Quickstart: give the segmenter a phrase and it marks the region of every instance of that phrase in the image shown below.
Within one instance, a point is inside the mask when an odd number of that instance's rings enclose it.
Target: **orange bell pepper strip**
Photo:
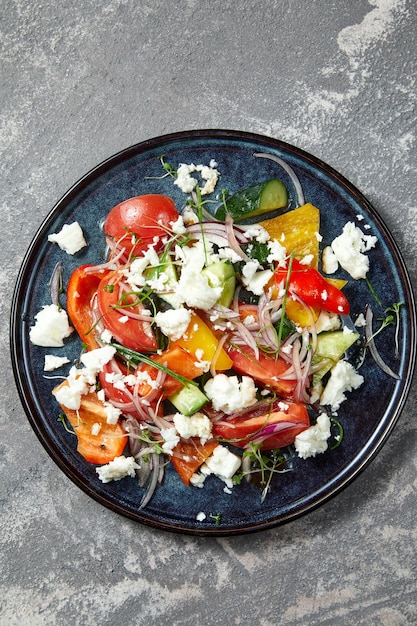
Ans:
[[[77,450],[86,461],[96,464],[106,464],[122,454],[127,442],[126,434],[122,427],[119,423],[113,424],[108,424],[106,420],[106,415],[103,403],[98,399],[97,394],[94,392],[83,395],[81,399],[81,405],[78,411],[70,409],[60,404],[60,406],[71,425],[78,440]],[[53,391],[53,393],[68,382],[65,381]],[[95,427],[98,431],[98,434],[93,434]]]
[[[191,477],[206,460],[210,457],[214,450],[219,444],[218,440],[211,439],[202,444],[199,439],[191,438],[186,440],[180,440],[173,450],[173,456],[170,457],[171,462],[185,485],[189,486]]]
[[[203,373],[202,369],[198,367],[196,358],[191,354],[179,346],[173,344],[159,355],[152,355],[151,360],[167,368],[176,374],[189,380],[195,379]],[[163,382],[161,390],[163,397],[168,397],[183,387],[183,382],[168,374]],[[152,379],[156,379],[158,372],[157,368],[147,364],[139,367],[140,371],[146,371]],[[138,387],[138,393],[143,396],[147,394],[151,389],[150,385],[145,382]]]
[[[99,347],[99,345],[94,337],[93,329],[92,302],[94,296],[101,281],[109,270],[103,270],[95,272],[87,272],[86,270],[93,266],[84,265],[75,269],[71,275],[67,287],[67,311],[71,321],[82,342],[91,350]]]

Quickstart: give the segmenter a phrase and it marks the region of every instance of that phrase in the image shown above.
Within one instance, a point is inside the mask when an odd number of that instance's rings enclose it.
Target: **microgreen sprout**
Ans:
[[[376,293],[374,288],[370,282],[369,278],[367,277],[366,276],[365,280],[368,287],[372,295],[379,306],[381,306],[381,302],[377,294]]]
[[[404,302],[398,302],[384,310],[386,314],[391,314],[394,316],[395,332],[395,355],[398,359],[399,351],[399,339],[400,317],[400,310],[401,306],[404,306]]]
[[[213,519],[214,519],[216,527],[217,526],[219,526],[221,522],[221,513],[219,512],[216,514],[210,514],[209,517]]]
[[[335,442],[331,445],[329,445],[329,449],[332,450],[336,449],[341,443],[342,441],[344,432],[341,423],[333,417],[331,417],[330,420],[331,424],[338,430],[337,434],[333,437]]]
[[[233,479],[236,484],[240,484],[242,478],[255,474],[259,475],[259,483],[263,488],[261,498],[261,502],[263,502],[269,490],[273,475],[279,473],[284,473],[292,470],[288,465],[288,458],[285,457],[280,450],[273,450],[268,453],[262,451],[259,444],[251,442],[248,449],[243,452],[243,458],[249,466],[250,469],[246,470],[235,475]]]
[[[57,419],[58,422],[61,422],[65,430],[70,434],[75,435],[75,434],[74,430],[70,429],[67,424],[65,416],[63,413],[60,413]]]
[[[367,341],[367,345],[372,340],[374,340],[376,336],[386,328],[394,324],[396,328],[395,333],[395,353],[398,357],[399,344],[398,337],[399,334],[400,318],[399,316],[400,308],[404,303],[402,302],[398,302],[389,307],[384,310],[385,316],[377,319],[381,322],[380,326],[372,335]]]
[[[156,454],[163,454],[163,451],[161,442],[156,440],[152,439],[152,433],[147,429],[143,429],[137,436],[138,440],[151,446],[153,450]]]

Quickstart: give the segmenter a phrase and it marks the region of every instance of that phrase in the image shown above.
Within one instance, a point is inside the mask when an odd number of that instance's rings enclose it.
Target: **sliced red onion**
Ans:
[[[59,305],[59,296],[61,291],[62,285],[62,262],[58,261],[55,266],[49,283],[51,299],[52,303],[57,306]]]
[[[393,371],[384,361],[379,353],[377,349],[374,341],[372,325],[373,319],[373,312],[369,304],[366,306],[365,319],[366,323],[364,331],[365,334],[366,344],[370,351],[371,355],[376,363],[380,368],[384,372],[391,377],[397,380],[400,380],[400,376]]]

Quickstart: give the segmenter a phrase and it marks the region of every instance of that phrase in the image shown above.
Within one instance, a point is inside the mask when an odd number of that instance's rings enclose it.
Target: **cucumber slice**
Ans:
[[[192,415],[208,402],[208,398],[204,394],[196,385],[187,384],[180,390],[169,397],[169,400],[180,413],[187,416]]]
[[[167,288],[167,292],[159,291],[154,291],[158,296],[174,308],[177,308],[178,304],[178,300],[175,291],[178,281],[178,277],[176,268],[172,261],[171,257],[167,256],[165,260],[161,260],[160,266],[147,269],[144,274],[148,280],[156,278],[161,274],[164,273],[167,277],[165,284]],[[172,288],[171,292],[168,290]]]
[[[236,285],[236,278],[233,266],[229,261],[223,260],[211,264],[205,268],[202,272],[207,278],[208,282],[211,287],[215,287],[222,286],[222,292],[218,302],[222,306],[229,307],[233,299]]]
[[[226,199],[226,206],[222,205],[216,210],[215,218],[225,221],[226,213],[231,215],[235,222],[248,217],[260,215],[276,209],[286,208],[288,203],[288,193],[284,183],[280,180],[275,178],[264,182],[249,186],[237,192]]]
[[[323,366],[313,375],[313,386],[322,379],[325,374],[340,360],[348,349],[356,342],[359,337],[358,332],[353,332],[347,333],[341,330],[320,333],[317,337],[317,347],[312,362],[313,365],[324,361]]]

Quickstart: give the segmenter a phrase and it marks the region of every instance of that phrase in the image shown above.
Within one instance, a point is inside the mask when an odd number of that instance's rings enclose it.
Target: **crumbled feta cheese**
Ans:
[[[335,238],[332,243],[331,247],[340,265],[355,279],[365,278],[369,268],[369,259],[364,253],[368,251],[376,245],[377,238],[372,236],[364,235],[362,231],[351,222],[347,222],[343,228],[342,234]]]
[[[30,341],[35,345],[43,347],[61,347],[65,344],[63,340],[69,336],[73,331],[69,324],[67,313],[64,309],[55,304],[51,304],[43,307],[35,316],[35,325],[30,329],[29,333]]]
[[[45,355],[44,366],[44,371],[52,371],[61,367],[66,364],[70,362],[68,358],[66,357],[61,357],[53,355]]]
[[[81,228],[77,221],[71,224],[65,224],[59,232],[48,236],[48,242],[57,243],[60,248],[68,254],[73,255],[87,245]]]
[[[117,424],[118,421],[122,413],[121,410],[115,407],[110,403],[105,401],[104,406],[104,411],[106,416],[106,420],[107,424],[113,424],[111,425]]]
[[[179,215],[176,221],[170,223],[170,227],[171,227],[173,233],[177,235],[182,235],[186,233],[186,230],[184,222],[183,216]]]
[[[325,452],[328,447],[327,441],[330,436],[330,419],[326,413],[323,413],[318,416],[316,423],[296,436],[294,444],[299,457],[305,459],[310,457],[314,457],[318,454]]]
[[[99,433],[102,427],[100,423],[96,422],[91,426],[91,434],[94,436],[98,436]]]
[[[364,377],[357,373],[352,365],[348,362],[344,360],[341,360],[332,368],[330,377],[322,394],[320,400],[321,404],[330,406],[333,411],[337,411],[341,404],[346,398],[345,391],[351,391],[360,387],[364,381]]]
[[[135,470],[140,468],[140,464],[139,466],[133,457],[125,457],[123,454],[107,464],[96,468],[96,471],[100,479],[103,483],[107,483],[111,481],[118,481],[128,476],[135,477]]]
[[[161,428],[161,435],[164,440],[162,447],[163,452],[169,455],[173,455],[173,450],[179,442],[180,438],[178,435],[175,427],[169,427],[167,428]]]
[[[182,438],[187,439],[191,437],[199,437],[203,445],[207,440],[211,438],[211,431],[212,427],[210,419],[204,414],[198,412],[190,416],[186,416],[180,413],[174,415],[173,419],[175,427],[178,433]]]
[[[230,451],[226,446],[218,445],[214,450],[211,456],[206,461],[201,469],[204,474],[210,473],[214,474],[225,482],[229,488],[233,486],[231,479],[240,467],[241,463],[241,458]]]
[[[230,414],[239,409],[249,407],[256,403],[256,388],[253,379],[248,376],[243,376],[241,381],[235,376],[227,376],[224,374],[218,374],[212,378],[208,380],[204,387],[205,393],[212,402],[214,409],[225,413]]]
[[[358,327],[358,328],[367,326],[366,325],[366,321],[364,316],[363,313],[360,313],[357,317],[354,323],[354,326]]]
[[[204,185],[201,189],[201,194],[206,195],[213,192],[217,183],[220,174],[218,170],[214,167],[201,164],[197,165],[191,164],[180,164],[177,170],[177,176],[174,183],[177,186],[185,193],[190,193],[194,190],[198,183],[198,179],[190,175],[195,172],[199,173],[202,179],[206,181]]]
[[[317,333],[328,331],[338,330],[341,325],[341,321],[339,315],[321,310],[318,318],[315,323],[315,328]]]
[[[94,376],[102,370],[103,366],[107,364],[114,356],[117,350],[112,346],[105,346],[86,352],[80,356],[80,360],[84,366],[87,371],[80,370],[83,374],[87,374],[90,376]]]
[[[273,275],[273,271],[268,269],[257,271],[259,267],[259,262],[255,260],[251,260],[244,265],[242,269],[242,281],[245,286],[256,295],[262,295],[264,288]]]
[[[274,262],[278,263],[278,266],[285,266],[286,258],[286,250],[276,239],[268,241],[267,245],[270,252],[267,258],[268,263],[272,263]]]
[[[199,472],[195,472],[191,477],[190,480],[190,484],[194,486],[199,488],[203,488],[205,483],[206,475]]]
[[[309,255],[305,255],[301,260],[300,258],[300,263],[303,265],[310,266],[314,258],[314,255],[312,254],[307,254]]]
[[[206,518],[206,514],[204,512],[200,511],[196,516],[196,520],[201,522],[205,520]]]
[[[324,273],[328,274],[332,274],[336,272],[338,268],[339,264],[335,254],[332,249],[330,245],[324,248],[322,255],[322,268]]]
[[[165,335],[174,341],[178,340],[184,334],[188,327],[191,320],[191,311],[183,307],[176,309],[170,309],[166,311],[159,311],[155,317],[155,322],[162,332]]]
[[[176,291],[177,298],[191,308],[197,308],[203,310],[207,310],[213,307],[222,294],[222,286],[210,287],[207,276],[187,265],[182,271]]]

